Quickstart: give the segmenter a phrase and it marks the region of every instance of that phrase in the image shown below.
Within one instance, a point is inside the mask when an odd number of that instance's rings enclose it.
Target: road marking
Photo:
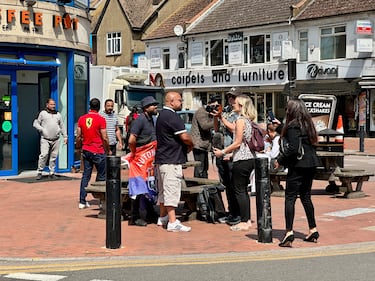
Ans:
[[[341,211],[326,213],[324,215],[341,217],[345,217],[362,214],[368,213],[375,212],[375,208],[353,208],[355,209],[350,209]]]
[[[60,272],[103,269],[118,268],[156,267],[175,265],[173,266],[193,265],[200,265],[230,263],[236,263],[262,261],[285,260],[306,258],[335,256],[371,253],[375,253],[375,243],[355,243],[357,244],[341,245],[337,248],[330,246],[305,249],[299,249],[275,251],[236,253],[214,254],[185,255],[181,256],[167,256],[135,257],[128,257],[124,259],[113,259],[81,261],[77,260],[71,261],[51,262],[43,262],[39,264],[8,265],[4,266],[0,266],[0,274],[7,274],[15,272]]]
[[[56,275],[37,274],[25,273],[13,273],[5,276],[3,277],[8,278],[19,279],[23,280],[42,281],[57,281],[67,277],[68,276]]]

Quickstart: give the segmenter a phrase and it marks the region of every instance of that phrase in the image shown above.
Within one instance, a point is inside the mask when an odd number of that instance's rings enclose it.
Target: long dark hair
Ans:
[[[311,114],[308,111],[303,101],[298,99],[293,99],[288,101],[286,111],[286,122],[284,127],[281,133],[281,137],[284,137],[286,134],[287,128],[293,126],[300,127],[302,132],[304,132],[308,137],[311,143],[311,144],[315,144],[318,139],[316,129],[314,123],[313,123]]]

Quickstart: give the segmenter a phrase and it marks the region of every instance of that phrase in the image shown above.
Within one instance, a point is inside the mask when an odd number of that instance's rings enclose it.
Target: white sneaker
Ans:
[[[184,226],[179,220],[177,220],[173,223],[168,223],[167,227],[167,231],[172,232],[189,232],[191,231],[191,227]]]
[[[159,217],[157,221],[157,225],[160,226],[166,226],[168,223],[169,219],[168,215],[167,215],[163,217]]]
[[[90,206],[90,205],[87,201],[85,204],[79,203],[79,209],[83,209],[91,207]]]

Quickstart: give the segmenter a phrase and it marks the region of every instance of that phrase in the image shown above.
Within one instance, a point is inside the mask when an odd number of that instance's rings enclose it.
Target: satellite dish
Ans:
[[[180,36],[182,35],[184,31],[182,26],[180,25],[176,25],[173,30],[176,36]]]

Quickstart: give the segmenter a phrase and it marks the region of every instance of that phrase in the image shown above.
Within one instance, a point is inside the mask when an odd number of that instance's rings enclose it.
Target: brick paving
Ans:
[[[73,174],[66,174],[77,180],[33,183],[23,183],[0,179],[1,216],[0,233],[0,258],[56,258],[122,256],[164,255],[237,252],[280,250],[278,244],[284,233],[284,198],[271,197],[273,236],[273,243],[257,243],[255,197],[251,197],[251,214],[254,226],[247,232],[232,232],[226,224],[209,224],[199,221],[189,221],[185,223],[193,228],[191,233],[170,233],[154,224],[144,227],[128,226],[126,221],[122,222],[121,249],[105,249],[106,225],[105,220],[96,218],[99,202],[88,195],[92,207],[82,210],[78,210],[79,173]],[[306,235],[307,223],[301,204],[297,200],[295,223],[295,237],[294,248],[305,248],[375,241],[375,213],[366,213],[345,217],[330,216],[326,213],[357,208],[367,208],[371,211],[375,209],[375,182],[373,177],[370,182],[365,183],[363,189],[367,196],[359,199],[344,199],[325,193],[326,182],[314,180],[313,191],[313,200],[315,207],[318,227],[321,237],[318,244],[302,242],[302,238]],[[356,153],[359,149],[359,140],[355,138],[345,138],[345,152]],[[365,139],[365,152],[360,155],[375,155],[375,139]],[[217,173],[215,169],[210,167],[210,178],[215,178]],[[185,169],[185,176],[192,176],[192,168]]]

